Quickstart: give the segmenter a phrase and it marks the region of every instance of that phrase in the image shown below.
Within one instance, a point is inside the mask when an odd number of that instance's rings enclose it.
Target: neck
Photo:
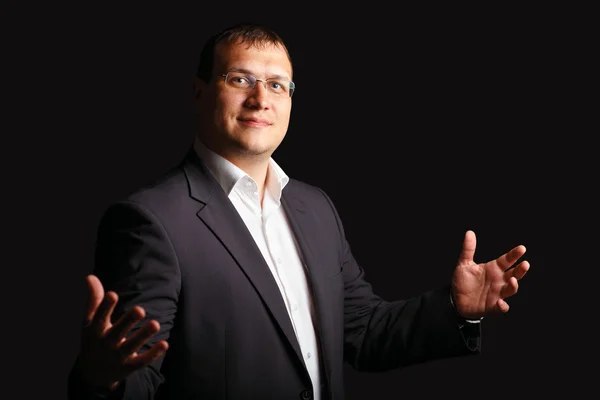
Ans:
[[[246,152],[236,151],[227,148],[223,146],[217,146],[209,141],[201,140],[202,144],[212,151],[224,158],[242,170],[256,182],[258,188],[259,198],[262,200],[268,172],[270,160],[270,156],[268,153],[260,154],[254,154]]]

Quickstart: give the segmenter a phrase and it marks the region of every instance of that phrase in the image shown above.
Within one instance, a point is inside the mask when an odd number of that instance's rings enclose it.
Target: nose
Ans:
[[[253,89],[255,92],[257,89],[266,94],[268,94],[267,81],[258,79],[256,79],[256,83]]]
[[[269,92],[267,88],[267,82],[263,80],[257,80],[255,85],[250,92],[250,94],[247,100],[247,103],[256,108],[262,109],[267,107],[268,98],[269,96]]]

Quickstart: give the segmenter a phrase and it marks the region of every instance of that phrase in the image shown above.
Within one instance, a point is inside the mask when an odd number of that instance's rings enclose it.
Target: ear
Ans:
[[[198,99],[207,86],[207,83],[197,77],[193,77],[193,85],[194,99]]]

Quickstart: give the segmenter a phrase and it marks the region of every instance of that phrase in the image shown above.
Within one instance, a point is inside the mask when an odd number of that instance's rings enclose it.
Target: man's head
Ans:
[[[211,149],[233,162],[240,161],[260,161],[268,159],[282,141],[287,131],[291,113],[291,95],[294,89],[291,58],[281,38],[273,31],[263,26],[250,24],[240,24],[225,30],[211,38],[203,49],[194,85],[196,102],[195,108],[199,117],[199,128],[198,137]]]

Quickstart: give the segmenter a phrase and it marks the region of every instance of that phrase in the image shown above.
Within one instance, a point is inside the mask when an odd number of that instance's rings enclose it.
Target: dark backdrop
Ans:
[[[368,374],[347,370],[348,399],[455,398],[481,392],[489,399],[526,399],[532,395],[573,393],[583,388],[572,384],[575,364],[563,360],[584,340],[573,324],[575,312],[560,308],[568,287],[563,269],[557,263],[556,251],[563,245],[563,224],[585,204],[572,194],[587,172],[586,145],[575,140],[577,119],[564,115],[569,103],[561,94],[578,76],[562,74],[573,53],[560,10],[425,8],[421,10],[344,6],[327,12],[298,3],[291,12],[283,5],[258,4],[205,10],[195,7],[58,6],[26,13],[27,30],[16,24],[7,47],[16,51],[10,58],[21,79],[10,101],[21,111],[6,113],[14,134],[4,151],[10,179],[5,181],[6,220],[7,256],[5,348],[14,356],[7,387],[32,392],[40,398],[66,396],[66,378],[77,353],[80,324],[86,300],[84,277],[91,271],[97,222],[107,205],[178,164],[192,141],[195,127],[191,112],[191,82],[201,47],[209,34],[242,19],[269,23],[284,37],[293,58],[297,88],[288,135],[274,157],[289,175],[324,188],[337,205],[353,250],[377,292],[389,300],[410,296],[449,282],[467,228],[478,234],[477,262],[490,260],[519,244],[526,244],[531,267],[507,315],[483,321],[483,353],[480,357],[440,361],[386,373]],[[16,149],[23,149],[24,157],[12,160]],[[574,158],[570,145],[580,146]],[[569,173],[575,162],[579,173]],[[4,74],[9,82],[17,75]]]

